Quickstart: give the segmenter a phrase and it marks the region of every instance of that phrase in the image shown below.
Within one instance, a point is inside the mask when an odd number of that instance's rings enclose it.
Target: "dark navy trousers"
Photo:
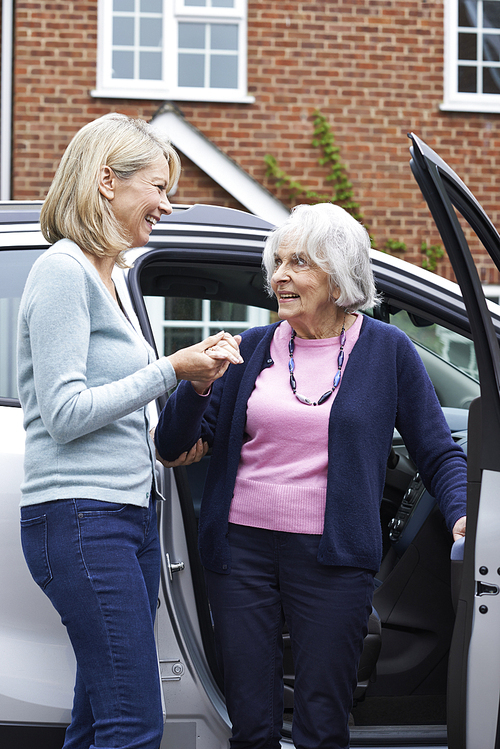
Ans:
[[[296,749],[347,749],[349,745],[348,720],[357,679],[357,669],[370,616],[375,576],[371,571],[348,567],[327,567],[316,562],[320,536],[281,532],[230,524],[229,531],[232,565],[228,575],[205,571],[212,612],[218,657],[224,680],[225,697],[232,726],[231,749],[279,749],[283,714],[283,694],[282,631],[285,620],[289,629],[295,670],[294,712],[292,736]]]
[[[52,602],[67,629],[77,660],[77,672],[71,724],[66,733],[64,749],[159,749],[163,733],[163,718],[158,665],[154,634],[154,619],[157,606],[160,572],[160,550],[154,499],[147,508],[88,499],[63,499],[21,508],[21,536],[25,557],[33,577]]]

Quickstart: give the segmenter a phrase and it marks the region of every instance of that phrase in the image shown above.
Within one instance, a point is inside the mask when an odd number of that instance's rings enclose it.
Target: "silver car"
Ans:
[[[486,303],[457,213],[463,216],[500,268],[500,237],[465,186],[423,142],[412,135],[412,169],[432,211],[462,287],[394,257],[373,250],[372,263],[383,304],[372,314],[405,330],[413,340],[430,375],[454,438],[468,450],[470,481],[468,533],[465,549],[454,548],[441,514],[424,487],[399,435],[395,433],[380,513],[385,555],[377,577],[374,606],[359,672],[352,717],[352,747],[448,746],[452,749],[493,749],[496,745],[500,682],[500,562],[497,502],[500,498],[500,366],[499,361],[500,307]],[[23,465],[24,433],[16,386],[16,318],[20,297],[31,265],[47,246],[39,230],[39,203],[0,203],[0,622],[0,747],[61,747],[72,704],[75,664],[70,643],[54,609],[33,581],[24,562],[19,537],[19,504]],[[115,282],[130,317],[161,354],[168,354],[223,327],[234,332],[275,319],[275,304],[264,292],[260,266],[263,243],[272,226],[253,215],[225,208],[199,205],[178,207],[154,227],[148,246],[128,252],[129,270],[115,270]],[[163,552],[162,580],[156,623],[157,645],[165,708],[164,747],[179,749],[223,749],[230,733],[213,647],[211,620],[197,548],[197,519],[209,454],[199,463],[186,468],[158,469],[164,500],[157,511]],[[290,742],[294,681],[293,665],[285,626],[285,706],[282,743]],[[165,400],[150,405],[154,420]]]

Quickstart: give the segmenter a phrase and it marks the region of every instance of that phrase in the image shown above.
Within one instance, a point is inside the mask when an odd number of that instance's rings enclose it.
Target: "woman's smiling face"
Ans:
[[[275,256],[275,268],[270,283],[278,302],[278,314],[280,318],[288,321],[300,337],[309,338],[329,337],[337,334],[338,319],[343,313],[336,305],[331,293],[328,274],[312,262],[302,250],[298,250],[294,243],[281,243]]]
[[[113,212],[129,238],[130,247],[142,247],[148,242],[150,233],[153,227],[160,219],[163,214],[169,214],[173,211],[166,194],[169,184],[169,168],[167,160],[162,155],[148,166],[140,170],[128,179],[118,179],[111,170],[109,176],[109,186],[112,192],[106,196],[110,201]],[[102,167],[106,170],[110,167]]]

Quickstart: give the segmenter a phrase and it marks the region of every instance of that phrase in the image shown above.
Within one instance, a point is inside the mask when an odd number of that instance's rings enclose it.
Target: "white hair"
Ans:
[[[341,292],[335,300],[336,305],[350,311],[366,309],[377,305],[379,301],[370,262],[370,238],[366,229],[344,209],[332,203],[323,203],[314,205],[297,205],[285,222],[271,233],[266,242],[263,253],[263,265],[267,290],[272,296],[271,279],[276,267],[276,258],[279,247],[284,242],[293,244],[297,251],[302,252],[309,260],[327,273],[330,279],[330,294]]]

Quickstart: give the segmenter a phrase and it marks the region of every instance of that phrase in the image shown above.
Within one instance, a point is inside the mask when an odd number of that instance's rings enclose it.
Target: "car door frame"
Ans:
[[[224,726],[229,731],[229,723],[222,694],[222,680],[216,661],[213,631],[205,585],[203,570],[197,549],[197,526],[186,469],[182,467],[169,469],[159,466],[159,484],[166,502],[160,503],[159,516],[160,535],[162,546],[162,588],[160,596],[172,619],[178,642],[182,642],[187,658],[194,667],[186,670],[195,671],[202,689],[197,697],[203,699],[201,692],[206,696],[205,709],[210,705],[211,715],[206,721],[215,725],[214,731],[224,733]],[[141,274],[150,266],[166,258],[169,266],[175,267],[214,263],[214,247],[217,247],[217,263],[224,265],[241,266],[260,275],[263,231],[266,235],[271,227],[255,217],[257,236],[253,236],[243,228],[242,235],[229,237],[227,248],[221,249],[215,237],[218,233],[214,226],[208,227],[204,237],[197,227],[186,226],[178,233],[174,227],[170,234],[166,226],[160,240],[155,237],[151,247],[137,257],[133,269],[127,273],[127,285],[141,329],[151,345],[156,349],[153,333],[144,301],[144,293],[141,287]],[[185,566],[180,568],[181,575],[190,574],[197,618],[195,627],[190,616],[183,615],[178,586],[179,577],[171,572],[182,560],[172,557],[172,533],[168,526],[172,511],[171,502],[175,502],[174,494],[178,495],[187,551]],[[157,407],[160,411],[168,397],[164,395],[157,399]],[[199,631],[201,648],[195,639]],[[195,285],[202,280],[196,276]],[[185,273],[182,280],[189,281]],[[161,242],[161,249],[154,248]],[[249,225],[253,217],[247,218]]]
[[[500,236],[480,205],[466,186],[449,166],[415,134],[411,133],[411,169],[430,210],[443,241],[461,290],[469,318],[479,372],[481,396],[470,406],[468,440],[467,532],[465,544],[461,587],[458,600],[456,620],[450,652],[448,679],[448,740],[450,749],[492,749],[499,746],[500,648],[497,644],[500,625],[500,556],[498,552],[500,485],[500,356],[498,342],[480,281],[468,243],[457,216],[457,212],[465,219],[489,254],[496,267],[500,270]]]

